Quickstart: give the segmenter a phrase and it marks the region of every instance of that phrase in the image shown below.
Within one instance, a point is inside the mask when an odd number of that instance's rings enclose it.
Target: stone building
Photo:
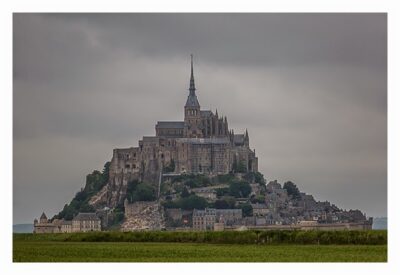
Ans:
[[[47,218],[46,214],[43,212],[39,219],[39,222],[36,218],[34,221],[34,228],[33,233],[58,233],[59,231],[59,229],[57,225]]]
[[[34,228],[33,233],[62,233],[71,232],[71,221],[68,221],[56,219],[52,220],[48,219],[45,213],[43,212],[39,220],[39,222],[36,218],[34,221]]]
[[[268,208],[266,204],[256,203],[254,204],[250,204],[252,205],[253,213],[254,216],[265,216],[269,214],[270,213],[270,209]]]
[[[221,226],[221,223],[228,226],[236,225],[241,223],[243,217],[241,209],[219,209],[207,208],[203,210],[199,210],[195,209],[193,211],[193,219],[192,217],[193,225],[193,230],[215,230],[214,226],[218,222],[217,226],[220,230]]]
[[[240,166],[242,170],[258,172],[258,160],[254,151],[249,148],[249,135],[247,130],[242,134],[235,134],[233,130],[228,128],[228,120],[226,116],[219,116],[217,109],[215,113],[210,110],[201,110],[200,104],[197,98],[193,70],[193,59],[192,57],[189,90],[189,94],[183,109],[184,113],[184,121],[158,121],[155,127],[155,136],[144,136],[139,142],[138,147],[119,149],[114,149],[109,174],[109,182],[100,193],[91,200],[91,204],[102,204],[112,207],[123,204],[128,182],[134,180],[145,181],[149,183],[157,184],[162,172],[174,174],[188,173],[213,175],[226,174]]]
[[[72,219],[72,232],[82,232],[97,231],[101,231],[101,221],[98,216],[94,213],[80,213]]]
[[[199,210],[195,209],[193,211],[193,216],[192,221],[194,230],[203,230],[201,231],[210,230],[214,230],[214,225],[216,222],[216,209],[207,208],[203,210]]]
[[[64,220],[61,223],[61,233],[71,233],[72,231],[72,221],[68,221]]]

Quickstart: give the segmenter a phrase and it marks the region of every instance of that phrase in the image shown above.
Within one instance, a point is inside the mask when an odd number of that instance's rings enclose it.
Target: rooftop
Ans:
[[[83,221],[84,220],[91,220],[98,221],[99,219],[95,213],[79,213],[78,215],[73,218],[73,220]]]
[[[184,128],[184,122],[182,121],[158,121],[156,125],[156,128],[163,129],[169,129],[171,128],[176,129],[180,129]]]

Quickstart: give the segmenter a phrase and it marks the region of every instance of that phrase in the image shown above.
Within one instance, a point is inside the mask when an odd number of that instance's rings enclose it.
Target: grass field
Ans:
[[[13,262],[20,262],[387,262],[387,245],[270,245],[226,244],[167,243],[109,242],[72,242],[50,241],[29,241],[16,239],[13,246]]]

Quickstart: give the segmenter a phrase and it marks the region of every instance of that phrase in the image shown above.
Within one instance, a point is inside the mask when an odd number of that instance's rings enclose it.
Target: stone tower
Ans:
[[[199,137],[203,137],[201,125],[201,120],[200,105],[197,98],[195,91],[196,91],[193,70],[193,55],[191,55],[191,72],[189,90],[189,94],[186,103],[184,107],[184,136],[187,137],[194,138]]]

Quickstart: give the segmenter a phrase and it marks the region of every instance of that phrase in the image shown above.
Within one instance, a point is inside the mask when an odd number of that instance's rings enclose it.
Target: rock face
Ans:
[[[143,168],[139,171],[136,171],[136,166],[130,162],[136,158],[136,154],[126,150],[114,149],[114,153],[111,162],[109,173],[109,181],[101,190],[90,199],[89,204],[94,206],[96,208],[100,208],[106,206],[112,208],[122,205],[126,197],[128,184],[131,181],[136,180],[150,184],[157,188],[159,180],[161,167],[157,160],[150,160],[142,164]]]
[[[165,227],[165,223],[162,209],[159,203],[155,201],[149,202],[136,202],[131,204],[130,205],[126,199],[124,204],[125,208],[125,220],[121,227],[121,231],[128,231],[151,230],[160,230]]]

